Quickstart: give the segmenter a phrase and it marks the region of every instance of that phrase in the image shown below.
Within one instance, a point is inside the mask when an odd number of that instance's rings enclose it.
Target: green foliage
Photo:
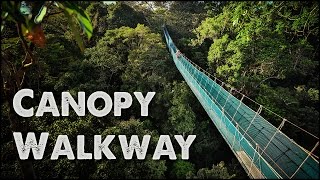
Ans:
[[[311,100],[315,101],[319,101],[319,90],[312,88],[311,88],[307,91],[309,96]]]
[[[242,81],[246,86],[245,78],[253,75],[255,85],[267,78],[271,78],[280,79],[289,78],[291,73],[297,73],[307,77],[310,71],[316,64],[311,55],[314,49],[309,38],[318,31],[316,26],[315,13],[318,9],[316,4],[302,4],[301,8],[301,13],[289,18],[295,20],[292,22],[278,13],[277,15],[276,11],[281,10],[291,11],[295,7],[299,7],[298,2],[290,3],[282,3],[277,6],[271,6],[266,2],[234,2],[226,6],[222,13],[211,18],[207,18],[195,31],[197,35],[197,39],[193,40],[194,44],[202,43],[207,38],[214,40],[208,52],[208,61],[216,70],[217,75],[222,78],[227,80],[231,83],[241,84]],[[314,29],[307,37],[307,31],[301,39],[297,33],[306,29],[302,24]],[[307,15],[315,21],[310,22],[307,18],[301,18],[307,16],[305,12],[311,12]],[[296,36],[292,36],[288,29],[290,27]],[[284,23],[287,23],[286,30],[284,28]]]
[[[200,119],[202,120],[197,120],[197,123],[193,132],[193,134],[197,134],[197,138],[194,143],[194,146],[191,151],[190,157],[194,162],[197,167],[210,167],[212,164],[217,159],[221,158],[221,154],[228,156],[227,152],[221,153],[218,152],[221,151],[221,147],[223,147],[223,139],[219,138],[216,138],[221,136],[211,121],[212,120],[206,119]],[[197,158],[192,158],[195,157]]]
[[[178,154],[177,159],[173,164],[172,171],[171,169],[171,174],[172,178],[177,179],[186,179],[187,174],[191,174],[195,172],[195,168],[194,164],[191,163],[187,161],[183,160],[181,160],[181,155],[179,155]]]
[[[112,178],[116,177],[119,178],[134,179],[139,178],[148,178],[155,179],[164,178],[164,174],[167,169],[164,160],[156,161],[152,160],[152,152],[154,152],[154,149],[148,147],[148,152],[147,157],[143,160],[137,160],[134,154],[133,160],[126,160],[121,157],[123,157],[122,152],[119,141],[116,139],[113,140],[117,143],[110,144],[110,149],[114,154],[117,158],[117,160],[109,161],[97,161],[97,168],[91,178],[97,178],[101,179]],[[141,143],[143,135],[151,135],[151,139],[149,145],[149,147],[155,147],[159,136],[156,131],[157,130],[150,131],[151,127],[150,127],[148,122],[141,122],[135,119],[131,119],[127,121],[118,121],[115,126],[110,127],[104,131],[103,130],[102,137],[110,134],[127,135],[127,141],[131,135],[139,135],[140,143]],[[110,171],[111,168],[114,171]]]
[[[100,37],[104,36],[105,33],[108,28],[108,13],[107,6],[100,1],[98,2],[91,2],[89,6],[87,7],[86,12],[88,12],[89,15],[92,20],[93,31],[93,35],[91,39],[90,46],[91,47],[95,45],[99,39]]]
[[[32,31],[34,26],[41,25],[47,44],[42,48],[30,49],[36,58],[36,63],[25,75],[25,82],[21,88],[29,88],[35,91],[34,99],[28,99],[27,107],[36,107],[43,91],[53,91],[60,109],[60,95],[62,91],[68,91],[76,98],[79,91],[85,91],[87,96],[96,91],[104,91],[111,94],[117,91],[133,92],[140,91],[144,94],[152,90],[157,93],[149,106],[149,117],[140,117],[140,104],[135,101],[129,109],[124,109],[122,117],[114,117],[112,112],[106,117],[98,118],[88,114],[84,117],[79,117],[73,112],[67,117],[52,117],[49,112],[42,117],[18,118],[25,130],[50,133],[48,144],[43,160],[33,162],[38,178],[104,178],[145,178],[150,179],[173,178],[225,178],[247,178],[246,173],[235,158],[219,132],[177,70],[167,50],[162,33],[161,25],[166,24],[172,38],[182,52],[200,66],[270,109],[311,132],[318,134],[319,114],[318,54],[319,8],[317,2],[278,2],[274,1],[248,2],[157,2],[118,2],[111,4],[100,2],[56,2],[46,2],[1,2],[2,66],[1,76],[4,80],[10,79],[10,75],[18,70],[26,56],[18,38],[16,23],[22,23],[21,30],[26,34]],[[152,135],[146,160],[136,160],[135,154],[130,161],[124,159],[117,137],[110,147],[117,160],[89,160],[85,162],[80,160],[71,161],[61,157],[55,161],[49,160],[56,138],[60,134],[67,134],[74,150],[76,149],[76,135],[81,134],[86,136],[86,152],[93,152],[93,135],[100,134],[104,137],[111,134],[139,135],[140,140],[146,134]],[[10,118],[10,105],[6,100],[2,105],[1,142],[1,178],[19,178],[23,176],[12,137]],[[160,134],[186,134],[198,135],[191,148],[189,160],[152,160],[152,155]],[[290,138],[297,138],[309,147],[313,145],[309,139],[299,138],[301,132],[289,127],[283,129]],[[261,115],[275,124],[281,123],[269,111],[263,111]],[[99,101],[96,106],[104,106]],[[179,144],[174,144],[175,148],[180,148]],[[26,45],[32,46],[32,41]],[[8,85],[3,83],[4,89]]]
[[[63,2],[65,3],[60,3],[59,6],[63,5],[62,6],[62,8],[70,14],[68,15],[72,15],[75,14],[76,18],[80,24],[83,30],[87,35],[89,39],[91,38],[92,34],[92,26],[90,21],[91,21],[87,13],[79,7],[69,2]]]
[[[191,175],[193,174],[189,174],[187,178],[190,179],[190,178],[195,179],[230,179],[235,177],[235,174],[229,174],[229,173],[226,167],[224,162],[222,160],[219,164],[215,165],[212,166],[212,169],[205,168],[199,169],[196,175],[196,176]]]
[[[168,112],[169,114],[169,120],[170,124],[173,128],[174,132],[179,134],[186,133],[192,133],[195,127],[195,115],[191,108],[189,104],[190,91],[188,88],[186,83],[175,83],[174,82],[172,92],[173,90],[173,96],[171,101],[172,105]]]
[[[119,28],[123,26],[125,26],[133,28],[137,26],[137,24],[146,24],[146,21],[144,15],[140,12],[138,12],[133,9],[129,6],[121,2],[117,2],[116,4],[112,4],[108,6],[108,17],[109,29]]]
[[[58,7],[62,8],[64,11],[65,16],[66,16],[68,21],[70,25],[76,41],[80,48],[83,53],[84,49],[84,44],[81,37],[80,38],[80,33],[76,26],[74,25],[76,24],[75,19],[78,21],[83,30],[87,35],[88,38],[90,39],[92,35],[93,29],[92,24],[91,26],[91,21],[87,13],[77,6],[72,3],[68,2],[60,2],[62,3],[57,3]]]
[[[317,101],[311,98],[316,97],[316,92],[310,96],[309,92],[313,92],[313,89],[308,89],[310,90],[305,89],[305,86],[298,86],[294,89],[285,88],[281,87],[272,88],[268,86],[264,85],[260,87],[260,92],[258,98],[257,96],[257,101],[262,104],[265,104],[269,109],[294,123],[299,125],[299,126],[309,130],[314,133],[318,134],[320,130],[312,125],[317,123],[317,119],[313,118],[319,116],[319,111],[315,108],[317,105]],[[292,138],[296,138],[300,136],[298,132],[302,133],[296,128],[290,128],[290,131],[286,131],[287,135]],[[270,116],[270,121],[274,123],[274,116]],[[279,119],[280,122],[283,119]],[[312,142],[311,139],[308,141]]]
[[[317,44],[319,41],[317,34],[319,29],[317,13],[319,10],[318,3],[313,2],[230,2],[223,8],[222,12],[212,17],[206,18],[194,32],[198,37],[192,40],[193,45],[203,44],[208,39],[212,41],[208,51],[207,62],[210,71],[219,78],[239,89],[244,93],[248,95],[275,112],[308,129],[313,132],[317,132],[313,127],[304,124],[308,122],[316,123],[310,119],[305,119],[302,123],[300,114],[310,113],[314,115],[318,114],[318,110],[314,111],[318,105],[311,99],[317,99],[316,92],[312,89],[318,89],[318,85],[313,81],[318,79],[318,74],[317,69],[319,65],[317,49]],[[309,93],[297,93],[295,87],[304,85],[306,90],[311,89]]]
[[[2,9],[3,9],[2,14],[2,20],[3,18],[1,30],[2,31],[5,21],[6,20],[12,21],[19,25],[24,35],[28,35],[30,32],[36,39],[36,36],[43,36],[39,32],[35,31],[36,25],[41,23],[45,16],[47,12],[48,6],[53,5],[50,3],[55,3],[55,5],[64,11],[70,25],[75,35],[76,40],[79,46],[82,51],[84,50],[84,46],[80,37],[80,32],[79,34],[77,27],[76,29],[75,23],[72,19],[72,14],[77,19],[83,30],[87,35],[88,38],[90,39],[92,35],[92,28],[91,21],[89,17],[85,11],[84,11],[78,6],[71,2],[44,2],[32,3],[23,1],[21,2],[8,2],[4,1],[1,5]],[[39,43],[38,41],[32,41],[35,43]]]

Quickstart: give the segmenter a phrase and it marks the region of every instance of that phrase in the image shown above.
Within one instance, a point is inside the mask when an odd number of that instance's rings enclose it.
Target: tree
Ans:
[[[33,53],[34,47],[44,47],[46,42],[45,36],[41,25],[44,17],[48,17],[47,13],[47,9],[52,7],[53,3],[55,3],[58,8],[63,11],[69,22],[75,35],[75,38],[81,50],[83,50],[84,46],[76,25],[75,26],[76,21],[81,24],[81,26],[89,39],[92,33],[92,28],[89,17],[86,14],[82,9],[72,3],[68,2],[31,2],[28,3],[24,2],[5,1],[1,3],[1,19],[2,17],[1,32],[4,30],[5,21],[10,21],[15,23],[19,40],[21,41],[25,56],[22,61],[15,65],[16,62],[10,61],[10,57],[6,52],[2,52],[2,64],[1,73],[3,82],[4,100],[8,103],[9,111],[9,118],[12,131],[25,132],[27,131],[26,124],[22,124],[19,120],[19,117],[14,112],[12,104],[13,98],[16,92],[22,88],[24,84],[25,75],[31,65],[36,64],[36,58]],[[36,176],[30,161],[19,161],[25,178],[30,179],[34,179]],[[32,43],[29,45],[26,39],[27,39]]]
[[[195,168],[194,164],[191,163],[187,161],[183,160],[181,160],[181,156],[180,153],[177,157],[177,159],[173,164],[173,166],[171,172],[171,177],[175,179],[186,179],[186,176],[195,172]]]
[[[108,12],[109,16],[108,17],[109,29],[119,28],[123,26],[125,26],[133,28],[137,26],[137,24],[146,24],[146,20],[143,14],[143,13],[135,11],[134,9],[124,3],[120,2],[115,3],[117,4],[112,4],[108,6]]]
[[[296,88],[302,85],[305,93],[310,90],[318,88],[318,84],[315,84],[313,79],[318,79],[318,74],[316,69],[318,68],[318,45],[314,42],[319,42],[319,38],[316,35],[319,29],[319,22],[317,14],[319,8],[317,2],[233,2],[226,5],[221,13],[213,17],[207,17],[195,31],[197,38],[193,40],[193,44],[200,44],[209,39],[213,41],[209,49],[207,59],[210,72],[219,78],[240,90],[245,94],[256,100],[281,115],[285,115],[296,124],[314,133],[318,133],[313,127],[301,121],[301,114],[312,114],[317,117],[318,113],[315,107],[317,103],[304,103],[312,101],[310,96],[305,96],[301,99],[296,96],[291,94],[297,94]],[[317,123],[312,120],[305,120],[308,122]],[[284,95],[279,98],[279,93]],[[294,113],[294,111],[299,112],[299,114]],[[267,116],[271,119],[276,118]]]
[[[172,90],[173,92],[173,96],[171,101],[172,105],[168,112],[169,114],[169,121],[171,128],[172,126],[173,131],[169,131],[172,132],[182,134],[188,133],[192,133],[195,127],[195,115],[191,108],[189,104],[189,96],[191,96],[191,93],[189,87],[184,83],[173,83],[174,86]]]
[[[36,174],[39,179],[64,178],[217,178],[247,178],[246,173],[196,97],[192,92],[177,69],[167,49],[161,25],[166,24],[170,34],[179,49],[195,63],[278,114],[314,133],[318,133],[319,99],[318,49],[319,39],[318,4],[314,2],[221,2],[217,1],[199,2],[140,1],[130,2],[56,2],[2,2],[2,34],[1,38],[2,58],[1,75],[3,80],[1,138],[1,178],[21,178],[28,171],[29,177]],[[130,108],[122,110],[122,117],[113,117],[113,111],[104,117],[95,117],[87,113],[85,117],[80,117],[71,109],[69,117],[54,117],[48,112],[41,117],[19,118],[12,108],[12,96],[21,88],[29,88],[34,90],[34,98],[25,98],[22,105],[26,108],[38,106],[43,91],[53,92],[60,110],[61,91],[69,91],[77,101],[77,92],[84,91],[86,95],[98,91],[104,91],[111,95],[115,92],[122,91],[132,93],[139,90],[144,95],[151,90],[157,93],[149,105],[149,117],[140,117],[140,105],[133,97],[133,103]],[[140,139],[147,134],[152,136],[145,160],[136,160],[135,154],[130,161],[124,159],[119,141],[116,137],[109,147],[116,156],[117,160],[68,160],[62,156],[53,162],[50,158],[56,137],[61,134],[67,134],[75,154],[77,135],[85,135],[85,152],[93,152],[93,135],[102,134],[102,138],[112,134],[117,135],[124,134],[128,137],[137,133]],[[180,160],[172,161],[164,159],[157,161],[151,159],[159,134],[192,134],[198,135],[190,149],[189,160]],[[34,172],[30,171],[30,162],[24,161],[20,167],[12,135],[12,124],[24,134],[29,131],[35,132],[37,137],[42,132],[50,132],[43,160],[32,161],[32,154],[29,160],[33,163]],[[286,123],[282,130],[291,138],[298,137],[298,143],[311,147],[313,142]],[[278,117],[274,118],[273,114],[263,110],[260,114],[274,124],[279,124]],[[96,103],[97,108],[104,107],[104,103],[98,99]],[[182,149],[177,142],[173,141],[174,149]],[[20,48],[24,39],[27,50]],[[23,66],[32,62],[29,53],[33,55],[32,65]],[[86,25],[92,18],[92,27]],[[17,23],[22,25],[17,29]]]
[[[223,161],[222,160],[219,164],[215,165],[212,166],[212,169],[205,168],[199,169],[196,175],[195,176],[190,173],[189,173],[187,178],[190,179],[190,178],[195,179],[230,179],[235,177],[235,174],[229,174],[229,173]]]
[[[138,135],[141,143],[143,135],[151,135],[149,146],[146,158],[143,160],[138,160],[134,155],[132,160],[128,161],[123,158],[121,147],[118,138],[113,140],[117,142],[110,145],[110,149],[118,159],[115,161],[110,160],[108,161],[98,161],[96,170],[91,177],[94,178],[102,178],[104,179],[113,177],[130,179],[143,178],[143,179],[148,178],[156,179],[163,178],[167,169],[165,164],[165,160],[160,160],[156,161],[152,160],[152,156],[151,152],[154,152],[154,149],[156,146],[158,134],[156,130],[151,130],[150,123],[147,121],[142,122],[137,119],[131,119],[127,121],[117,121],[114,126],[110,127],[104,131],[103,130],[102,137],[111,134],[116,134],[127,135],[127,141],[133,135]],[[109,170],[112,169],[112,171]]]
[[[219,159],[219,158],[223,158],[221,154],[225,154],[225,156],[231,156],[229,155],[231,154],[226,151],[222,152],[224,153],[219,153],[224,145],[223,139],[219,138],[217,138],[221,136],[220,134],[210,119],[204,117],[206,116],[203,115],[201,116],[197,114],[197,124],[193,133],[198,135],[196,140],[195,140],[193,148],[192,147],[190,157],[192,161],[193,161],[197,168],[208,167],[209,167]],[[202,119],[200,118],[203,117]]]

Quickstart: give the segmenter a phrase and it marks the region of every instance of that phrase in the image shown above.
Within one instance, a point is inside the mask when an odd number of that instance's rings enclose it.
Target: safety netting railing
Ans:
[[[314,153],[319,144],[319,139],[312,134],[278,115],[276,117],[280,119],[280,123],[277,127],[272,124],[261,116],[262,111],[275,114],[271,111],[238,91],[231,86],[221,81],[194,63],[180,52],[174,44],[165,27],[164,29],[165,39],[176,66],[193,92],[196,96],[221,134],[244,168],[251,178],[310,178],[319,179],[319,166],[318,157]],[[282,130],[285,125],[290,125],[300,130],[314,139],[315,144],[311,150],[307,150],[286,135]],[[256,112],[244,103],[246,98],[258,105]]]

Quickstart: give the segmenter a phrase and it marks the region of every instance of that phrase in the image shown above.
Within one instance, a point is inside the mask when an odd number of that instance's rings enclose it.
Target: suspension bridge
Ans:
[[[319,158],[315,153],[319,143],[318,137],[299,127],[293,123],[281,117],[281,124],[277,127],[275,126],[261,116],[261,110],[269,110],[258,103],[258,109],[255,111],[244,103],[245,98],[255,102],[240,92],[213,76],[193,62],[180,52],[173,42],[165,26],[163,26],[163,30],[167,45],[177,68],[209,116],[212,121],[247,173],[250,178],[287,179],[295,178],[310,179],[319,179]],[[285,124],[289,124],[294,127],[311,136],[315,139],[315,144],[311,150],[307,150],[290,138],[281,130]],[[241,94],[240,98],[237,98],[234,93]],[[227,87],[231,88],[228,92]]]

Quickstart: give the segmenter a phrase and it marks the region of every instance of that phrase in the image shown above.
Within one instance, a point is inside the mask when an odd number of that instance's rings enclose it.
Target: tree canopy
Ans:
[[[114,3],[53,1],[35,2],[11,2],[2,2],[1,51],[1,74],[2,80],[1,105],[1,177],[6,178],[116,178],[146,178],[150,179],[171,178],[183,179],[188,178],[202,179],[207,178],[248,178],[244,170],[175,66],[166,46],[162,30],[164,23],[178,48],[191,60],[209,72],[275,112],[314,134],[318,135],[319,131],[319,52],[319,3],[315,1],[189,1],[185,2],[171,1],[118,1]],[[164,157],[156,161],[152,159],[152,154],[148,152],[145,160],[124,160],[119,142],[109,147],[119,158],[115,160],[70,160],[63,158],[54,161],[50,160],[50,153],[45,153],[43,160],[19,161],[11,131],[34,132],[38,135],[42,132],[49,132],[48,149],[52,150],[57,136],[61,134],[68,134],[71,142],[76,142],[78,134],[86,135],[86,151],[93,151],[93,135],[100,134],[104,137],[110,134],[143,135],[152,135],[150,146],[155,147],[158,135],[165,134],[198,135],[190,151],[190,160],[182,160],[180,154],[175,162]],[[131,109],[124,109],[121,117],[112,116],[98,117],[90,115],[80,117],[73,113],[66,117],[53,117],[48,113],[41,117],[21,118],[13,112],[12,101],[14,94],[21,88],[29,88],[35,90],[34,98],[27,100],[27,107],[36,107],[43,92],[52,91],[58,99],[63,91],[69,91],[75,98],[80,90],[90,94],[96,91],[104,91],[110,94],[120,91],[132,93],[138,91],[144,93],[151,91],[157,92],[149,107],[149,117],[140,116],[140,104],[134,101]],[[302,139],[298,131],[287,129],[290,136],[299,138],[305,145],[310,146],[308,139]],[[104,107],[103,103],[97,101],[96,107]],[[173,143],[174,147],[180,148],[179,144]],[[268,120],[270,114],[264,114]]]

